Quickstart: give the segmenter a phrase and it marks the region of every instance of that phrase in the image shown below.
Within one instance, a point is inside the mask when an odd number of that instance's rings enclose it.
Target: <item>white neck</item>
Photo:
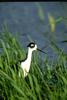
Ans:
[[[27,60],[31,63],[32,56],[32,52],[30,48],[28,48],[28,51]]]

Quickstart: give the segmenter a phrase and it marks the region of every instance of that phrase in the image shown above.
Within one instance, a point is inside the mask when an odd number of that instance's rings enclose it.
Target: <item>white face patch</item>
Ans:
[[[32,48],[34,45],[35,44],[31,44]]]
[[[35,43],[34,42],[30,42],[32,43],[29,43],[27,47],[34,48],[35,47]]]

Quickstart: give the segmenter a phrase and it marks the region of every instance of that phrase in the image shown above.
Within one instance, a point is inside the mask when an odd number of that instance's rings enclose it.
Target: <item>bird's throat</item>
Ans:
[[[28,51],[27,60],[31,63],[32,56],[32,52],[29,48]]]

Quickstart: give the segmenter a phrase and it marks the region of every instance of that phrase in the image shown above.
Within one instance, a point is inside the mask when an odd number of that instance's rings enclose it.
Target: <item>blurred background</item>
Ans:
[[[58,46],[59,47],[65,52],[67,53],[67,2],[12,2],[14,3],[10,2],[3,2],[1,3],[0,4],[0,32],[2,32],[4,24],[5,25],[6,25],[9,31],[17,37],[18,41],[20,41],[22,47],[23,46],[26,50],[27,48],[27,44],[31,41],[35,41],[37,44],[39,48],[46,52],[47,52],[49,60],[50,59],[55,59],[56,54],[55,53],[51,47],[50,48],[50,43],[51,41],[55,41],[55,42]],[[46,54],[39,54],[43,56],[42,57],[46,56],[44,55]]]

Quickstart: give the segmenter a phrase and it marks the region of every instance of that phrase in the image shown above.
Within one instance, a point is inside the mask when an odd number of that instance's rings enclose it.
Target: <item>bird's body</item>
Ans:
[[[21,62],[20,66],[23,70],[24,77],[26,77],[28,75],[30,68],[32,57],[32,55],[33,51],[38,50],[44,53],[46,52],[41,51],[43,50],[38,49],[36,44],[32,42],[27,46],[28,48],[27,58],[23,61]]]
[[[28,49],[28,53],[27,58],[25,61],[21,62],[21,68],[22,68],[24,73],[24,77],[26,77],[30,69],[31,62],[32,56],[32,51],[31,53],[30,49]]]
[[[28,75],[30,68],[32,57],[32,55],[33,51],[37,49],[37,45],[35,43],[31,43],[27,46],[28,48],[28,52],[26,60],[21,62],[21,65],[20,65],[23,70],[24,76],[25,77]]]

